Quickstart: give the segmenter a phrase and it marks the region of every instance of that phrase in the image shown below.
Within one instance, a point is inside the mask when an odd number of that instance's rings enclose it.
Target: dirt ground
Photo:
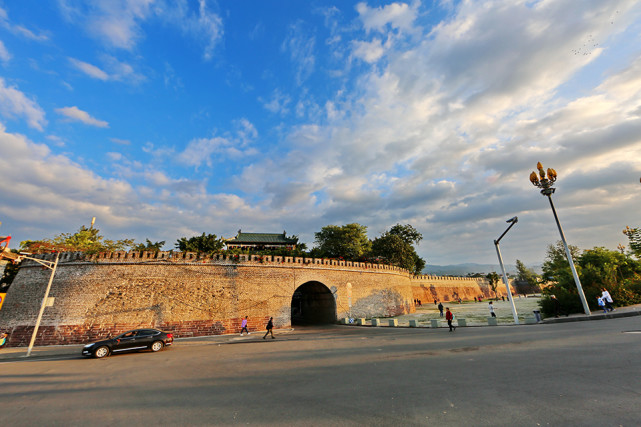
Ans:
[[[458,318],[464,318],[468,326],[488,325],[487,319],[489,315],[490,317],[488,299],[481,302],[462,302],[461,304],[453,302],[442,303],[444,307],[449,307],[455,317],[455,325]],[[417,320],[420,326],[429,326],[432,319],[437,319],[443,322],[438,326],[444,326],[446,323],[444,316],[440,317],[438,307],[432,303],[429,303],[417,308],[415,313],[394,317],[398,320],[399,326],[408,325],[410,320]],[[538,302],[540,297],[532,297],[525,298],[515,297],[515,305],[520,324],[525,324],[525,317],[532,317],[534,310],[539,310]],[[494,309],[499,325],[505,325],[514,324],[514,320],[510,301],[493,301]]]

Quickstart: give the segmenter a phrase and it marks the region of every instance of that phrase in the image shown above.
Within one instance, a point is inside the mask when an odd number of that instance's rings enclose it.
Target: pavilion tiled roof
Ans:
[[[236,237],[226,240],[226,243],[237,244],[296,244],[296,239],[288,239],[284,232],[279,234],[271,233],[245,233],[239,231]]]

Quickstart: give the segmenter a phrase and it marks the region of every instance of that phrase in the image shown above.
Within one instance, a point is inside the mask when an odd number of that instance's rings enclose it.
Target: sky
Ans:
[[[327,225],[363,224],[372,240],[396,224],[410,224],[424,235],[416,251],[430,264],[497,263],[494,241],[508,227],[506,220],[518,215],[518,222],[500,242],[505,263],[540,264],[548,245],[560,240],[549,203],[527,179],[539,161],[557,171],[555,205],[568,242],[582,249],[627,245],[624,226],[641,226],[641,3],[635,0],[590,0],[353,2],[345,0],[214,1],[206,0],[21,0],[0,2],[0,235],[12,235],[11,249],[22,241],[49,238],[90,225],[92,216],[105,238],[166,241],[165,250],[173,249],[177,239],[208,233],[227,238],[243,232],[287,233],[314,247],[314,234]]]

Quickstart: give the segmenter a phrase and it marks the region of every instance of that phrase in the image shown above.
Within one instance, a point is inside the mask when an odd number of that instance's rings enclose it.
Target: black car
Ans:
[[[160,351],[166,346],[172,345],[173,341],[173,334],[154,329],[136,329],[124,333],[112,338],[85,345],[82,352],[82,356],[92,356],[97,358],[101,358],[109,355],[115,353],[148,349],[154,352]]]

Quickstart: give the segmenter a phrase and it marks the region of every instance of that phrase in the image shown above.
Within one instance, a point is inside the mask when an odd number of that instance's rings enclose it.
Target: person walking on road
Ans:
[[[263,339],[266,339],[267,335],[270,335],[271,333],[271,338],[274,339],[276,339],[275,338],[272,331],[273,327],[273,317],[270,317],[270,318],[266,326],[266,330],[267,330],[266,334],[263,337]]]
[[[446,308],[446,313],[445,317],[447,321],[449,327],[449,331],[451,332],[455,330],[457,326],[453,326],[452,322],[453,320],[453,315],[449,308],[450,307]]]
[[[494,309],[493,302],[491,301],[489,301],[489,310],[491,317],[496,317],[496,315]]]
[[[603,292],[602,293],[602,298],[604,299],[605,307],[610,311],[614,311],[613,305],[613,300],[610,294],[606,288],[602,288]]]
[[[443,306],[441,302],[439,302],[438,307],[440,313],[440,317],[443,317]]]
[[[241,323],[241,327],[240,336],[243,336],[243,331],[247,333],[248,336],[250,334],[247,327],[248,323],[248,316],[245,316]]]

